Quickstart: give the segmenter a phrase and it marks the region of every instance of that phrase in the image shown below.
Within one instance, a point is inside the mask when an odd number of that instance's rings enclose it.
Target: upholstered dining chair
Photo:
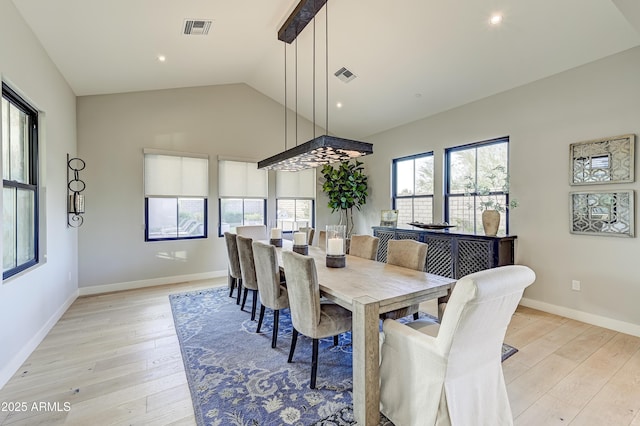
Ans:
[[[315,229],[310,227],[302,227],[298,229],[301,232],[305,232],[307,235],[307,243],[309,246],[313,245],[313,240],[315,233]]]
[[[401,240],[389,240],[387,244],[387,263],[390,264],[420,271],[424,271],[426,263],[428,245],[411,239],[405,239]],[[419,305],[418,304],[386,313],[381,315],[381,319],[398,319],[413,314],[414,319],[419,319]]]
[[[281,276],[275,246],[258,241],[253,241],[252,245],[255,265],[258,288],[258,292],[261,304],[259,319],[256,333],[260,333],[265,313],[265,306],[273,310],[272,348],[276,348],[279,323],[279,316],[280,310],[289,307],[289,301],[287,288],[281,284]]]
[[[240,304],[240,294],[242,286],[242,277],[236,239],[236,234],[225,231],[224,236],[228,255],[229,279],[229,289],[230,287],[229,297],[232,297],[234,288],[238,289],[236,304]]]
[[[310,384],[310,389],[315,389],[318,361],[318,349],[319,339],[334,336],[334,344],[338,343],[338,335],[351,329],[352,320],[351,311],[333,303],[321,303],[319,286],[314,259],[291,251],[287,251],[282,253],[288,291],[293,332],[288,362],[292,362],[299,332],[312,339],[312,366]]]
[[[457,281],[439,326],[423,319],[406,325],[396,321],[384,321],[381,337],[380,394],[381,412],[397,426],[450,425],[512,425],[513,421],[501,365],[501,349],[507,327],[524,291],[535,279],[535,273],[525,265],[511,265],[481,271],[464,277]]]
[[[324,230],[320,230],[318,234],[318,242],[317,246],[323,249],[324,250],[326,250],[326,231]]]
[[[244,290],[242,302],[241,306],[241,310],[245,310],[244,309],[249,289],[252,291],[252,299],[251,320],[254,321],[256,311],[258,295],[258,286],[257,282],[252,243],[253,239],[237,235],[236,239],[242,278],[242,283]]]
[[[237,226],[236,231],[237,235],[239,235],[256,240],[268,240],[266,225],[246,225],[244,226]]]
[[[371,260],[376,260],[379,244],[379,238],[374,236],[366,235],[352,235],[351,237],[349,254],[355,256]]]

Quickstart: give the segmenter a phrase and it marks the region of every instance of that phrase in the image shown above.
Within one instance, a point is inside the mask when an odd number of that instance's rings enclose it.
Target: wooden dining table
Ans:
[[[355,419],[358,425],[378,425],[380,420],[379,347],[379,314],[391,311],[436,298],[447,298],[455,283],[454,279],[348,255],[346,259],[346,268],[331,268],[326,266],[326,252],[319,247],[309,246],[308,256],[314,258],[321,293],[325,298],[351,311],[352,315],[352,334],[353,406]],[[283,268],[281,251],[292,250],[291,241],[283,240],[283,247],[277,250],[280,268]]]

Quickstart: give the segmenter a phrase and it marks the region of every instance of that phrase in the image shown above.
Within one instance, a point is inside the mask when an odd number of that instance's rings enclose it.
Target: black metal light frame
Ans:
[[[346,161],[355,158],[373,153],[373,144],[326,135],[322,135],[302,144],[289,149],[266,159],[258,162],[258,168],[261,169],[287,171],[295,171],[322,166],[329,163]]]

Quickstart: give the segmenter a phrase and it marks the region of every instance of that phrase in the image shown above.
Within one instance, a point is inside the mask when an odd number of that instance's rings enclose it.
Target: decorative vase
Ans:
[[[499,211],[495,210],[484,210],[482,213],[482,222],[485,234],[485,235],[490,236],[496,236],[500,223],[501,216]]]

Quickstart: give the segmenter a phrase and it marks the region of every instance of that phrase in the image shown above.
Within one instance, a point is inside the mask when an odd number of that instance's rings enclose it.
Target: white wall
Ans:
[[[237,84],[83,97],[78,98],[78,152],[87,161],[86,181],[87,185],[85,223],[79,233],[79,284],[83,294],[226,274],[227,258],[224,239],[218,237],[217,155],[261,160],[284,150],[284,115],[282,106],[244,84]],[[143,147],[209,154],[210,159],[209,238],[200,240],[153,242],[144,242]],[[300,120],[300,144],[311,137],[311,123]],[[291,125],[288,148],[296,144]]]
[[[40,180],[41,188],[40,231],[41,255],[40,264],[24,273],[3,282],[0,286],[0,388],[11,377],[75,298],[77,294],[77,230],[66,228],[66,153],[74,155],[76,151],[75,96],[33,34],[9,0],[0,0],[0,73],[2,80],[8,83],[40,111]]]
[[[503,136],[510,136],[511,195],[520,201],[520,207],[511,211],[510,233],[517,235],[516,262],[533,267],[538,279],[525,293],[525,304],[585,321],[640,335],[640,278],[636,269],[640,253],[640,239],[579,235],[569,234],[569,192],[588,189],[634,189],[639,197],[640,183],[585,187],[571,187],[568,182],[569,143],[630,133],[640,136],[640,48],[635,48],[602,60],[415,122],[369,137],[368,141],[374,143],[374,155],[364,158],[370,178],[371,197],[359,219],[360,232],[370,232],[370,227],[379,223],[379,210],[390,208],[390,166],[393,158],[434,150],[436,173],[436,193],[434,205],[441,206],[443,152],[445,148]],[[572,279],[581,280],[582,292],[571,291]],[[442,212],[439,208],[434,214],[435,221],[442,221]]]

